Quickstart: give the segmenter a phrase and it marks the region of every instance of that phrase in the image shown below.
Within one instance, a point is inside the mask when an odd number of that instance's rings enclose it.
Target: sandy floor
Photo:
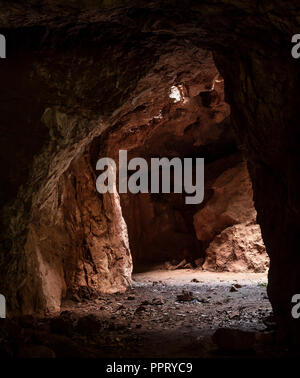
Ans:
[[[142,273],[138,273],[133,275],[133,280],[137,282],[147,282],[160,281],[166,284],[177,285],[179,286],[184,284],[191,283],[191,279],[198,279],[200,283],[208,283],[215,284],[224,282],[225,283],[233,283],[237,282],[244,285],[250,285],[267,284],[267,273],[242,273],[220,272],[222,273],[204,271],[193,269],[180,269],[173,271],[167,270],[157,269],[148,272]]]

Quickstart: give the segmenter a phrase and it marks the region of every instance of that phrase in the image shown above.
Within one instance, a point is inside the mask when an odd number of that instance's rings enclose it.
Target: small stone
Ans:
[[[178,295],[177,296],[177,300],[180,301],[186,302],[187,301],[191,301],[195,299],[192,292],[182,291],[182,293]]]
[[[155,305],[162,305],[163,303],[162,299],[158,298],[154,298],[152,301],[152,304]]]
[[[234,311],[229,314],[229,318],[232,319],[239,318],[240,317],[240,313],[238,311]]]
[[[209,299],[203,298],[199,298],[198,301],[202,303],[208,303],[211,301]]]
[[[146,309],[143,305],[140,305],[140,307],[139,305],[135,311],[135,313],[139,313],[147,310]]]
[[[122,310],[126,308],[124,305],[119,305],[117,309],[117,311],[118,311]]]

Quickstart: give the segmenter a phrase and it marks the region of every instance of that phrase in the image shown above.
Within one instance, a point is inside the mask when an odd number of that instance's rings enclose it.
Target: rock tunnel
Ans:
[[[299,242],[299,185],[297,179],[299,168],[298,140],[299,128],[297,123],[299,75],[298,62],[291,57],[291,36],[297,32],[297,5],[286,6],[281,0],[249,4],[243,1],[178,2],[154,1],[45,2],[39,7],[33,0],[22,6],[16,2],[3,2],[0,31],[6,37],[7,59],[0,59],[1,95],[1,169],[8,174],[1,186],[1,223],[0,292],[6,297],[8,317],[36,315],[43,316],[60,311],[63,300],[126,294],[132,284],[132,274],[149,270],[156,266],[171,267],[183,260],[192,261],[190,268],[212,272],[268,273],[267,293],[278,327],[288,342],[295,343],[300,330],[298,320],[291,318],[291,297],[299,291],[298,268],[300,264],[297,250]],[[138,156],[148,160],[152,157],[205,157],[205,177],[204,200],[201,204],[185,206],[182,194],[120,193],[99,194],[96,189],[96,163],[99,158],[108,156],[118,161],[118,150],[127,150],[130,158]]]

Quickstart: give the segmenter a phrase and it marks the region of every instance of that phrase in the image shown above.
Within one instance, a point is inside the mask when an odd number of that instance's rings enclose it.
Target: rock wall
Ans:
[[[242,223],[226,228],[213,239],[206,251],[206,256],[203,268],[210,271],[253,272],[265,272],[269,266],[269,260],[266,253],[265,247],[262,240],[260,226],[251,222],[247,223]]]
[[[85,78],[75,76],[79,68],[72,64],[74,58],[71,52],[60,58],[58,66],[51,67],[50,56],[33,56],[32,61],[21,75],[29,75],[31,81],[24,84],[24,90],[33,91],[32,85],[38,83],[42,87],[43,99],[40,105],[40,114],[35,118],[36,127],[43,129],[44,144],[39,152],[34,154],[27,184],[19,190],[19,201],[5,204],[5,219],[8,224],[9,231],[4,242],[9,246],[9,240],[14,240],[8,255],[14,258],[9,263],[10,268],[7,286],[4,290],[11,299],[9,306],[23,313],[35,311],[58,311],[62,298],[80,293],[86,295],[124,290],[130,282],[132,265],[126,226],[121,211],[118,197],[109,195],[101,196],[95,190],[96,174],[95,169],[97,158],[108,155],[118,161],[118,149],[128,149],[129,157],[140,156],[148,159],[152,156],[169,157],[204,156],[207,161],[221,161],[208,171],[211,179],[238,163],[239,158],[227,158],[237,153],[236,145],[230,128],[228,104],[224,100],[224,84],[214,64],[209,52],[187,43],[163,53],[140,79],[126,102],[121,107],[113,95],[109,98],[117,109],[109,115],[106,92],[93,92],[95,96],[91,102],[86,99],[91,98],[90,85],[95,88],[94,77],[98,79],[98,84],[107,90],[116,78],[110,82],[106,75],[111,76],[105,64],[95,63],[100,57],[96,56],[90,61],[79,56]],[[193,216],[198,208],[184,205],[184,197],[179,195],[166,195],[162,196],[121,194],[121,202],[124,216],[128,226],[131,250],[135,266],[175,259],[181,260],[185,248],[189,249],[195,257],[203,256],[203,239],[197,240],[193,224]],[[21,151],[26,157],[26,165],[30,166],[29,146],[23,145]],[[64,81],[62,75],[68,62],[69,57],[69,81]],[[17,287],[10,285],[10,278],[17,275]],[[35,110],[34,97],[27,112]],[[75,89],[69,99],[71,81]],[[11,217],[14,207],[18,222]],[[211,182],[206,188],[206,195],[211,191]],[[179,94],[178,98],[172,95],[174,88]],[[51,107],[48,102],[50,98],[54,103]],[[12,161],[18,172],[17,162]],[[27,180],[20,175],[18,180]]]
[[[261,227],[263,237],[270,259],[268,294],[281,329],[291,342],[298,343],[300,327],[298,321],[291,316],[291,299],[294,294],[300,292],[299,274],[300,258],[298,253],[300,216],[299,185],[298,175],[300,162],[297,144],[299,139],[298,105],[299,77],[299,62],[291,57],[291,36],[299,32],[300,25],[295,15],[299,14],[299,6],[295,3],[285,8],[286,3],[282,1],[274,1],[269,3],[265,2],[263,7],[250,13],[255,26],[252,30],[250,36],[238,36],[233,49],[227,43],[224,50],[216,52],[215,60],[226,81],[226,97],[231,106],[234,129],[246,156],[253,186],[255,207],[257,211],[257,220]],[[240,27],[249,30],[245,18]],[[229,60],[239,63],[235,65],[229,64]]]
[[[144,157],[150,165],[150,157],[205,157],[205,203],[194,206],[185,205],[184,194],[121,194],[122,211],[128,227],[130,246],[135,270],[146,269],[152,265],[174,260],[178,262],[183,259],[185,248],[194,259],[206,257],[210,260],[204,268],[214,270],[245,271],[267,271],[268,259],[264,249],[259,228],[251,228],[250,233],[257,231],[257,252],[255,243],[249,244],[247,249],[243,248],[241,240],[236,232],[231,237],[237,245],[248,254],[249,263],[245,265],[242,258],[239,270],[237,264],[213,265],[210,253],[220,253],[207,248],[214,238],[226,228],[235,224],[255,223],[256,213],[252,199],[253,195],[251,183],[245,162],[237,151],[236,142],[231,131],[229,118],[230,110],[228,105],[224,100],[224,84],[209,53],[200,49],[186,49],[178,48],[171,53],[162,55],[153,68],[139,83],[132,95],[133,100],[125,104],[117,114],[117,123],[105,139],[105,156],[113,157],[118,162],[118,150],[123,149],[128,150],[129,158]],[[174,98],[172,93],[177,91],[178,96]],[[254,259],[259,255],[258,262]]]
[[[252,187],[246,163],[242,161],[237,163],[229,169],[226,169],[210,183],[208,183],[211,195],[203,207],[194,216],[194,225],[196,232],[197,238],[202,241],[204,245],[209,245],[205,251],[205,262],[203,266],[204,270],[219,271],[246,272],[244,271],[264,272],[268,269],[269,261],[261,235],[260,227],[256,223],[256,213],[253,202],[253,196]]]
[[[209,52],[196,48],[177,47],[174,51],[161,56],[154,66],[138,85],[132,96],[133,100],[125,104],[118,113],[116,127],[107,135],[106,146],[106,155],[118,160],[118,150],[123,149],[128,150],[128,159],[135,157],[144,157],[150,165],[151,157],[166,157],[170,159],[174,157],[203,157],[211,161],[236,152],[236,146],[229,125],[228,117],[230,112],[228,104],[224,102],[224,90],[222,78],[220,78]],[[144,269],[154,264],[162,263],[168,260],[181,260],[186,247],[196,258],[203,256],[203,247],[196,237],[193,225],[193,215],[198,207],[185,205],[184,194],[128,194],[121,194],[122,211],[128,227],[130,245],[135,270]],[[179,95],[174,97],[173,92]]]
[[[41,296],[44,300],[43,307],[51,312],[60,310],[61,298],[77,296],[85,298],[95,296],[102,292],[111,293],[117,291],[123,291],[130,284],[132,267],[126,226],[122,216],[118,194],[106,194],[101,196],[96,192],[94,172],[89,161],[89,155],[85,152],[74,160],[69,168],[59,179],[57,186],[43,202],[41,206],[33,208],[33,216],[29,226],[29,232],[24,251],[29,255],[35,252],[37,261],[37,270],[29,274],[36,274],[39,279]]]
[[[210,186],[212,193],[210,199],[206,202],[204,207],[195,214],[194,219],[194,224],[198,239],[205,241],[210,241],[219,233],[229,226],[240,223],[249,222],[255,222],[256,216],[256,212],[253,205],[252,195],[252,188],[247,168],[245,162],[241,162],[221,173]],[[212,170],[212,167],[207,168]]]
[[[112,33],[109,49],[99,49],[100,38],[105,38],[100,30],[91,38],[90,31],[83,32],[80,39],[83,44],[79,49],[66,19],[62,24],[42,21],[38,18],[32,23],[29,19],[28,26],[15,18],[11,25],[7,18],[0,25],[6,28],[3,32],[7,38],[8,58],[1,61],[0,77],[6,92],[1,92],[1,170],[10,172],[8,178],[1,186],[1,251],[0,262],[1,286],[0,290],[7,298],[8,314],[14,314],[50,311],[59,309],[61,299],[68,291],[85,284],[87,288],[103,290],[110,292],[117,289],[124,290],[130,281],[131,271],[131,258],[128,253],[126,235],[114,238],[110,232],[117,233],[122,226],[116,199],[103,199],[90,192],[94,199],[94,212],[101,211],[106,220],[99,227],[104,234],[100,250],[90,246],[98,238],[87,235],[81,224],[83,215],[79,208],[86,205],[69,198],[69,204],[62,202],[61,193],[67,190],[62,180],[74,160],[83,154],[88,144],[109,126],[107,119],[125,100],[147,68],[157,58],[144,51],[137,40],[132,49],[132,53],[120,60],[116,58],[124,37],[121,30]],[[74,230],[66,229],[65,220],[71,214],[62,210],[65,205],[76,211]],[[85,279],[85,270],[91,271],[91,266],[95,275],[89,279]],[[119,249],[123,254],[123,264],[118,253],[114,256],[117,242]],[[95,265],[99,268],[99,260],[104,263],[100,273],[95,271]],[[137,68],[136,58],[144,68]],[[64,261],[71,261],[73,265],[67,266]],[[107,231],[105,226],[116,224]],[[107,240],[113,244],[107,249]],[[37,27],[35,21],[43,24]],[[80,235],[85,238],[78,242]],[[136,48],[140,56],[134,53]],[[81,272],[69,272],[73,269]],[[82,28],[75,33],[82,33]],[[121,276],[115,277],[117,271]],[[89,173],[89,167],[84,166]]]

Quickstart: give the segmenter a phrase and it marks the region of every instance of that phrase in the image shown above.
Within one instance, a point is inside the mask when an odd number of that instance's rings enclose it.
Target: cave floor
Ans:
[[[20,324],[23,329],[17,350],[17,356],[24,357],[49,353],[59,357],[102,357],[106,358],[129,357],[195,358],[204,357],[279,357],[285,352],[275,346],[276,332],[262,322],[271,314],[271,307],[266,294],[267,274],[215,273],[184,269],[179,271],[169,271],[157,270],[133,275],[133,284],[125,293],[107,294],[97,298],[84,298],[63,301],[60,314],[41,319],[20,319]],[[212,337],[216,330],[224,327],[248,332],[255,337],[248,346],[243,335],[238,334],[221,336],[221,344]],[[234,350],[222,347],[222,337],[229,338],[229,344],[234,344]],[[38,350],[42,345],[42,352]]]
[[[89,347],[93,346],[93,351],[97,356],[106,357],[182,357],[190,358],[201,357],[213,357],[233,355],[250,356],[277,356],[279,352],[273,346],[268,345],[271,333],[262,321],[271,314],[271,307],[266,294],[267,275],[251,273],[215,273],[186,269],[173,271],[157,270],[133,275],[133,285],[126,292],[103,296],[93,301],[89,300],[76,304],[66,300],[61,311],[73,312],[78,317],[91,317],[91,326],[94,321],[99,321],[101,332],[87,335],[84,328],[78,338],[85,345]],[[257,340],[265,340],[246,351],[242,350],[228,351],[221,349],[213,342],[212,337],[217,328],[229,327],[254,332]]]

